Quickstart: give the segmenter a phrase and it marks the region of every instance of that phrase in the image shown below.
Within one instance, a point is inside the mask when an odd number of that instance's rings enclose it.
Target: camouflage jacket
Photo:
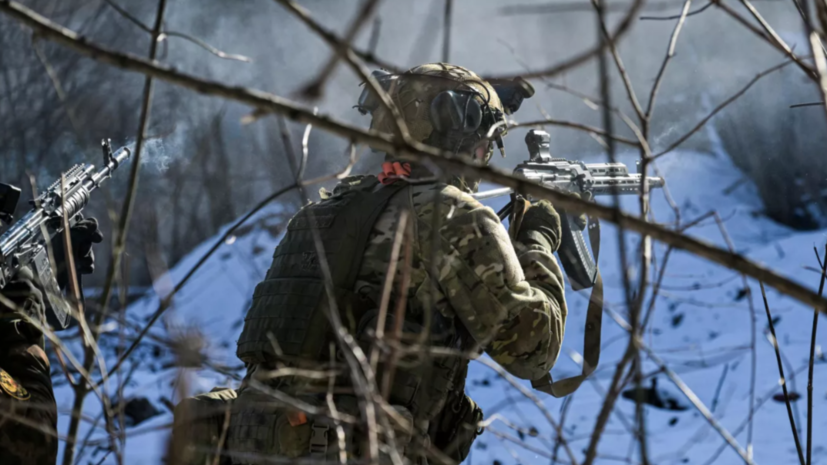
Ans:
[[[52,387],[48,358],[39,344],[17,343],[10,347],[0,341],[0,418],[0,462],[4,465],[53,465],[56,461],[58,442],[56,435],[57,413]]]
[[[410,218],[390,297],[384,334],[401,329],[400,346],[413,348],[412,352],[400,351],[396,360],[384,349],[377,363],[377,388],[388,394],[388,403],[413,421],[417,439],[404,454],[414,456],[421,452],[423,436],[428,435],[433,445],[461,462],[467,453],[483,412],[463,393],[468,361],[464,356],[438,355],[418,344],[424,341],[426,348],[468,351],[472,348],[482,348],[505,369],[519,378],[536,379],[545,375],[556,361],[564,333],[566,314],[563,277],[552,251],[537,243],[514,243],[495,213],[458,188],[444,183],[412,183],[393,194],[370,230],[351,295],[338,304],[342,321],[368,353],[375,354],[375,330],[378,326],[383,289],[401,218]],[[252,381],[262,382],[317,406],[326,401],[322,396],[329,388],[327,379],[317,380],[301,377],[269,377],[279,363],[249,360],[247,376],[234,400],[227,440],[228,451],[272,456],[303,457],[310,452],[311,422],[326,427],[325,418],[290,418],[290,408],[272,400],[268,393],[249,388]],[[263,311],[244,323],[263,325],[292,312],[303,311],[296,303],[254,299],[254,308]],[[359,413],[349,376],[336,376],[334,392],[338,410],[358,417]],[[333,192],[331,202],[349,189],[370,190],[378,188],[375,177],[358,176],[344,179]],[[289,266],[276,257],[265,281],[280,279],[304,260]],[[289,234],[274,257],[290,254],[305,257],[296,245],[303,245],[298,239],[291,243]],[[192,443],[211,444],[221,431],[215,430]],[[346,432],[356,450],[360,443],[358,425],[352,435]],[[402,297],[401,284],[407,282],[405,306],[396,306]],[[330,266],[349,266],[335,259]],[[402,322],[393,321],[398,314],[405,314]],[[289,339],[277,344],[285,348]],[[302,221],[300,214],[290,221]],[[356,302],[367,303],[361,310]],[[318,365],[325,357],[308,365]],[[289,291],[279,288],[280,296]],[[279,333],[287,339],[293,334]],[[337,231],[349,235],[355,231]],[[330,443],[327,452],[336,449]],[[223,424],[223,417],[213,422]]]
[[[483,347],[492,358],[511,374],[524,379],[537,379],[546,374],[555,363],[563,340],[567,311],[562,273],[552,251],[538,244],[526,244],[513,241],[493,210],[453,185],[441,183],[413,184],[395,195],[374,226],[357,281],[356,292],[379,301],[401,212],[407,209],[413,222],[412,262],[408,292],[408,314],[423,313],[434,305],[439,313],[448,318],[456,318],[475,342]],[[397,272],[398,280],[403,272],[401,264]],[[398,291],[394,289],[393,302]]]

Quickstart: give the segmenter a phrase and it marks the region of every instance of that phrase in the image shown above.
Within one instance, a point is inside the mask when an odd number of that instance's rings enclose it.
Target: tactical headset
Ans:
[[[436,95],[430,103],[429,112],[429,120],[434,130],[442,137],[451,140],[479,140],[486,139],[495,141],[500,150],[504,155],[502,137],[507,132],[502,111],[489,105],[490,97],[477,89],[460,81],[450,80],[459,87],[464,85],[464,89],[445,90]],[[494,88],[507,114],[512,114],[520,108],[523,100],[534,96],[534,89],[532,85],[520,77],[510,80],[493,80],[487,82]],[[363,114],[372,114],[380,107],[380,99],[366,84],[355,107]],[[377,70],[371,73],[383,89],[389,91],[394,81],[402,76],[407,79],[413,76],[426,79],[450,79],[445,77],[417,75],[402,75],[392,74],[382,70]]]

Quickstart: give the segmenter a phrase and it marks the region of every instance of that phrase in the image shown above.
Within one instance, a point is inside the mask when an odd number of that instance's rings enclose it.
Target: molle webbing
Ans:
[[[263,281],[257,285],[237,348],[237,357],[248,363],[266,362],[278,357],[277,349],[288,359],[300,358],[309,361],[318,360],[330,334],[329,322],[326,313],[329,305],[313,235],[313,227],[317,230],[331,274],[339,308],[352,304],[352,293],[369,236],[375,223],[393,195],[405,187],[406,183],[398,182],[375,191],[378,181],[371,176],[362,181],[361,185],[342,194],[305,207],[291,219],[284,238],[275,250],[272,265]]]

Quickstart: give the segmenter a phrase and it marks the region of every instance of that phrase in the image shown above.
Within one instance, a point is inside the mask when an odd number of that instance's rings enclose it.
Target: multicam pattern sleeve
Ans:
[[[546,374],[555,363],[563,338],[567,313],[562,272],[552,252],[536,244],[527,245],[512,241],[494,211],[453,186],[442,184],[412,186],[411,199],[417,218],[417,240],[425,270],[432,269],[429,263],[435,257],[443,303],[437,308],[452,310],[477,342],[485,345],[487,353],[513,375],[525,379],[537,379]],[[431,226],[436,218],[440,234],[435,235]],[[439,209],[435,216],[435,204]]]

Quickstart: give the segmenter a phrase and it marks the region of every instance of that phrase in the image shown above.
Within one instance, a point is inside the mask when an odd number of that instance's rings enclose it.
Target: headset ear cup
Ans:
[[[449,90],[439,93],[431,102],[429,116],[434,129],[442,133],[455,132],[470,133],[476,131],[482,123],[483,112],[480,103],[475,99],[473,94],[461,93]]]
[[[446,133],[458,130],[463,127],[463,110],[459,105],[458,99],[453,91],[442,91],[432,101],[430,107],[430,119],[435,130],[442,133]]]
[[[480,103],[472,96],[466,96],[467,99],[465,103],[465,112],[464,124],[462,130],[465,133],[471,133],[476,131],[482,125],[483,113]]]

